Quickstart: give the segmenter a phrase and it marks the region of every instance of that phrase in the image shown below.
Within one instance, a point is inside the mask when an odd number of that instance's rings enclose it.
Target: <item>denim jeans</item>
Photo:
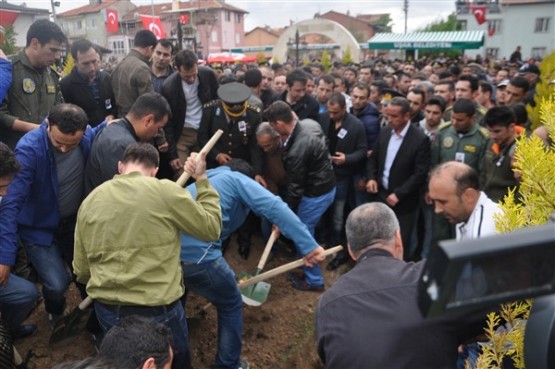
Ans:
[[[243,323],[241,294],[236,282],[234,273],[222,256],[212,261],[199,264],[190,264],[183,266],[184,281],[186,288],[203,297],[214,304],[217,310],[218,324],[218,339],[215,369],[238,369],[242,346],[242,327]]]
[[[12,332],[19,328],[22,323],[33,309],[36,304],[38,296],[38,292],[34,284],[24,279],[13,274],[10,274],[7,284],[4,286],[0,286],[0,313],[2,314],[2,318],[8,329]]]
[[[316,197],[311,198],[303,196],[298,207],[297,215],[300,219],[307,227],[312,236],[314,236],[316,225],[324,213],[333,202],[335,197],[336,190],[335,188],[326,194]],[[319,265],[315,265],[313,268],[303,267],[306,282],[311,285],[315,285],[319,286],[324,284],[324,280]]]
[[[61,253],[60,248],[57,244],[47,245],[40,245],[27,242],[23,242],[29,261],[33,266],[37,272],[43,285],[42,291],[45,302],[45,310],[49,313],[58,315],[63,313],[65,305],[65,299],[64,294],[71,280],[71,277],[67,270]]]
[[[130,315],[140,315],[163,324],[171,330],[172,336],[174,356],[172,368],[177,369],[189,369],[191,366],[187,324],[183,306],[180,300],[167,307],[159,307],[154,309],[161,311],[150,316],[146,307],[137,307],[118,305],[105,305],[97,301],[94,302],[94,308],[102,330],[106,333],[121,319]]]

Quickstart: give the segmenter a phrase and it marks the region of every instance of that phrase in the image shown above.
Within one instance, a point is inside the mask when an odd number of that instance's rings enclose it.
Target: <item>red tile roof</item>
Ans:
[[[207,9],[224,9],[241,13],[248,13],[247,11],[217,0],[198,0],[194,1],[179,1],[179,8],[183,13]],[[150,5],[144,5],[136,8],[122,17],[122,21],[131,21],[136,20],[135,13],[141,14],[151,15],[153,11],[153,7]],[[154,14],[164,17],[164,13],[172,12],[172,2],[167,2],[169,3],[154,4]]]
[[[69,17],[84,14],[98,13],[103,9],[115,4],[117,0],[104,0],[99,4],[92,5],[90,4],[86,5],[73,9],[64,12],[57,15],[59,17]]]

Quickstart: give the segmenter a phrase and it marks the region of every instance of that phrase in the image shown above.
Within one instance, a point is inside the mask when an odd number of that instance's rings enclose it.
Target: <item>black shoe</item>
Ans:
[[[305,279],[301,279],[295,276],[291,278],[291,285],[296,289],[302,291],[319,292],[323,292],[325,288],[324,285],[312,285],[308,283]]]
[[[327,270],[331,271],[335,270],[341,266],[343,264],[347,263],[348,261],[349,260],[345,257],[341,256],[336,256],[326,267]]]
[[[250,245],[239,245],[238,250],[238,252],[242,259],[247,260],[249,256],[250,250]]]
[[[18,339],[34,335],[37,331],[37,326],[33,324],[21,324],[13,333],[12,331],[12,335],[14,339]]]

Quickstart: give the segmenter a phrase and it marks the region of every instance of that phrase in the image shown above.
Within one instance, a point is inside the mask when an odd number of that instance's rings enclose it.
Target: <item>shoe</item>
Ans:
[[[240,360],[240,364],[238,368],[239,369],[249,369],[250,365],[249,365],[248,361],[244,360]]]
[[[33,324],[21,324],[13,333],[12,331],[12,336],[14,339],[18,339],[34,335],[37,331],[37,326]]]
[[[324,285],[312,285],[307,282],[303,279],[300,279],[296,276],[290,279],[291,283],[294,288],[301,291],[322,292],[324,291]]]
[[[57,321],[61,318],[62,318],[63,314],[48,314],[48,317],[49,323],[52,329],[55,327]]]
[[[348,259],[344,257],[340,256],[336,256],[326,267],[327,270],[331,271],[336,270],[340,266],[348,262]]]
[[[298,269],[294,271],[289,273],[288,276],[288,280],[291,281],[294,279],[304,280],[305,279],[304,272],[302,269]]]
[[[250,250],[250,245],[239,245],[238,250],[238,252],[242,259],[247,260],[249,256]]]

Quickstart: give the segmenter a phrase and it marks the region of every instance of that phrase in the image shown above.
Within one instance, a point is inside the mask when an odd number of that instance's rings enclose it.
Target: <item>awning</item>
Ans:
[[[484,45],[484,31],[452,31],[450,32],[417,32],[401,34],[389,33],[378,33],[368,41],[369,49],[374,50],[384,50],[403,49],[407,50],[426,49],[477,49]]]
[[[13,25],[13,24],[18,16],[19,15],[19,11],[12,11],[8,10],[0,9],[0,25],[4,25],[6,24]]]

